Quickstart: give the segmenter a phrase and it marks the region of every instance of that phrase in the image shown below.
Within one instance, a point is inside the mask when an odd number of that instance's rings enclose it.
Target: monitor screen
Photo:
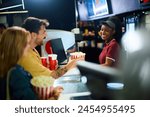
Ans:
[[[91,20],[107,14],[109,14],[109,12],[107,0],[78,0],[77,3],[77,7],[80,21],[81,20]]]
[[[63,61],[65,65],[67,63],[67,56],[65,52],[61,38],[57,38],[57,39],[52,39],[48,41],[50,42],[52,49],[52,50],[54,54],[57,54],[57,60],[58,60],[58,64],[63,64]],[[65,61],[65,62],[64,62]]]
[[[150,0],[140,0],[140,3],[150,3]]]
[[[8,11],[6,12],[10,11],[23,10],[25,9],[24,2],[24,0],[0,0],[0,11]]]
[[[143,9],[147,9],[150,8],[150,0],[138,0],[140,1],[140,5]]]

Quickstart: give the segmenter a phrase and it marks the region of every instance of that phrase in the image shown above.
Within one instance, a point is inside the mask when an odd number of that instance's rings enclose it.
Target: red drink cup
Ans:
[[[43,66],[47,67],[47,57],[41,57],[41,61],[43,65]]]
[[[50,67],[49,65],[50,70],[56,70],[57,68],[57,60],[50,60]]]
[[[57,68],[57,55],[55,54],[50,54],[48,55],[49,61],[49,69],[52,70],[56,70]]]

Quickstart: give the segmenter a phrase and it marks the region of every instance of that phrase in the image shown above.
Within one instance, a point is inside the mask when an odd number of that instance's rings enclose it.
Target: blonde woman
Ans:
[[[23,100],[32,99],[38,99],[36,94],[34,92],[31,84],[30,83],[31,78],[32,78],[31,74],[24,70],[21,66],[17,64],[20,58],[27,55],[28,51],[28,50],[30,47],[30,39],[31,41],[30,33],[24,29],[20,27],[11,27],[5,30],[0,40],[0,95],[0,99],[6,99],[6,88],[5,90],[6,84],[6,79],[9,80],[7,79],[8,71],[12,70],[11,71],[10,74],[8,87],[9,91],[8,94],[10,95],[10,99],[20,99],[18,100],[25,99]],[[56,92],[59,96],[59,92],[61,92],[61,87],[60,89],[56,89],[54,95]]]

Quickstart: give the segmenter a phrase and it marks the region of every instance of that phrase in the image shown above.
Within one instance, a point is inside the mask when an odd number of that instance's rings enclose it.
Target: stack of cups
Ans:
[[[47,57],[41,57],[41,61],[43,65],[43,66],[47,67],[48,65],[47,61]]]
[[[56,70],[58,65],[57,58],[57,54],[50,54],[48,55],[49,65],[49,69],[52,70]]]

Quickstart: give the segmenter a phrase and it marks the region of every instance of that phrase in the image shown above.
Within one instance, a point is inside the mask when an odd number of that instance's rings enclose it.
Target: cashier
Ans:
[[[114,36],[115,32],[115,25],[112,21],[108,20],[103,22],[102,23],[102,24],[99,31],[99,35],[101,36],[102,40],[104,40],[104,47],[102,51],[99,56],[99,61],[101,65],[106,66],[113,67],[117,67],[118,65],[119,60],[120,48],[119,44],[117,42],[113,36]]]

